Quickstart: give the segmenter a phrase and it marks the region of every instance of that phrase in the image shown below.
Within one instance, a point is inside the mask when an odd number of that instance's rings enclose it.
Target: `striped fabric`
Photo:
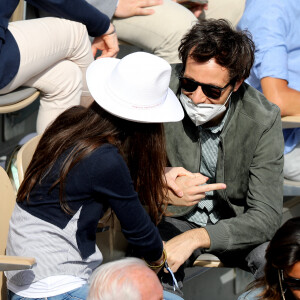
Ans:
[[[55,225],[45,221],[30,214],[24,210],[17,204],[14,210],[10,225],[9,237],[7,247],[7,253],[10,255],[19,255],[21,252],[23,256],[36,258],[36,265],[30,270],[6,272],[7,279],[17,285],[27,285],[42,279],[46,277],[53,276],[53,274],[66,275],[70,274],[87,280],[95,268],[101,264],[102,260],[102,254],[96,246],[95,252],[83,260],[77,244],[76,235],[78,224],[80,217],[81,209],[74,215],[65,228],[60,228]],[[18,225],[22,223],[22,228]],[[14,240],[14,244],[9,242]]]
[[[218,147],[220,139],[219,137],[221,133],[225,123],[228,116],[229,108],[226,113],[222,121],[219,125],[213,127],[207,128],[200,126],[198,127],[199,131],[200,140],[201,148],[201,158],[200,173],[210,178],[206,184],[216,183],[216,169],[218,153]],[[218,208],[218,202],[215,196],[215,191],[211,191],[206,193],[206,197],[198,203],[198,207],[194,210],[189,213],[185,218],[190,222],[192,222],[204,228],[210,222],[214,224],[217,223],[221,216],[220,210]]]

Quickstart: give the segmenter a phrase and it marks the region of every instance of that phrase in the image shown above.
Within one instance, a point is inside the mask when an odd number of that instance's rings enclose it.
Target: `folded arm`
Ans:
[[[281,112],[281,116],[287,116],[300,115],[300,92],[296,90],[289,87],[286,80],[270,77],[263,77],[261,81],[262,90],[267,99],[275,104],[280,108]]]

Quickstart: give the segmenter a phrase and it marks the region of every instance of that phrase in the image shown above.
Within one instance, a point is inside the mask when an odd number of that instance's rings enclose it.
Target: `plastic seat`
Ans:
[[[39,134],[31,139],[22,146],[18,152],[17,157],[16,164],[18,172],[19,181],[19,185],[23,181],[25,172],[28,167],[37,146],[41,137]]]
[[[1,295],[0,299],[7,299],[6,290],[6,281],[4,276],[3,271],[30,269],[36,263],[34,258],[19,257],[11,256],[6,256],[5,254],[7,239],[9,227],[9,221],[15,205],[15,194],[9,178],[7,174],[4,169],[0,166],[0,193],[1,197],[0,206],[0,283]]]
[[[40,93],[37,89],[30,87],[21,87],[11,92],[6,94],[0,95],[0,113],[4,114],[5,113],[9,113],[17,111],[22,109],[28,106],[29,105],[39,97]]]
[[[224,265],[217,256],[208,253],[204,253],[199,256],[198,257],[195,261],[193,265],[193,266],[197,266],[209,268],[214,267],[224,267]]]
[[[21,20],[25,19],[25,5],[24,0],[19,0],[19,3],[15,10],[10,19],[10,22]]]
[[[283,117],[281,118],[282,122],[282,125],[283,129],[290,128],[296,128],[300,127],[300,116],[285,116],[287,117]]]

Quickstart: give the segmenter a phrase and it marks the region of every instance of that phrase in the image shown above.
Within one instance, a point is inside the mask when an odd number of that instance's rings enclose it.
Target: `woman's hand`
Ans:
[[[99,37],[95,37],[93,42],[92,45],[92,52],[94,57],[95,57],[98,50],[102,51],[101,55],[97,58],[110,57],[116,57],[119,51],[119,47],[117,35],[114,27],[111,23],[110,26],[106,33]]]
[[[208,4],[206,3],[200,3],[192,1],[186,0],[172,0],[175,2],[184,6],[188,9],[194,14],[196,18],[199,18],[200,15],[203,11],[208,9]]]

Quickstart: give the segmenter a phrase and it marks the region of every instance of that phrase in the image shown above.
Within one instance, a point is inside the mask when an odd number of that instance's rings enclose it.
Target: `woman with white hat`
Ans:
[[[40,141],[18,193],[16,206],[11,219],[7,250],[7,255],[22,255],[36,258],[37,263],[31,270],[7,272],[9,299],[63,299],[67,296],[85,299],[87,294],[87,280],[94,269],[102,263],[102,255],[95,243],[95,235],[98,222],[109,205],[113,209],[120,222],[123,233],[136,252],[155,268],[162,266],[166,258],[160,236],[153,222],[157,222],[163,212],[163,199],[165,195],[165,183],[162,175],[166,161],[162,122],[174,122],[183,119],[183,111],[176,97],[168,87],[170,78],[171,68],[163,59],[147,53],[138,52],[128,55],[121,60],[114,58],[104,58],[94,61],[87,70],[87,84],[95,102],[88,108],[77,106],[71,108],[63,113],[47,128]],[[145,211],[142,204],[148,206],[150,217]]]

